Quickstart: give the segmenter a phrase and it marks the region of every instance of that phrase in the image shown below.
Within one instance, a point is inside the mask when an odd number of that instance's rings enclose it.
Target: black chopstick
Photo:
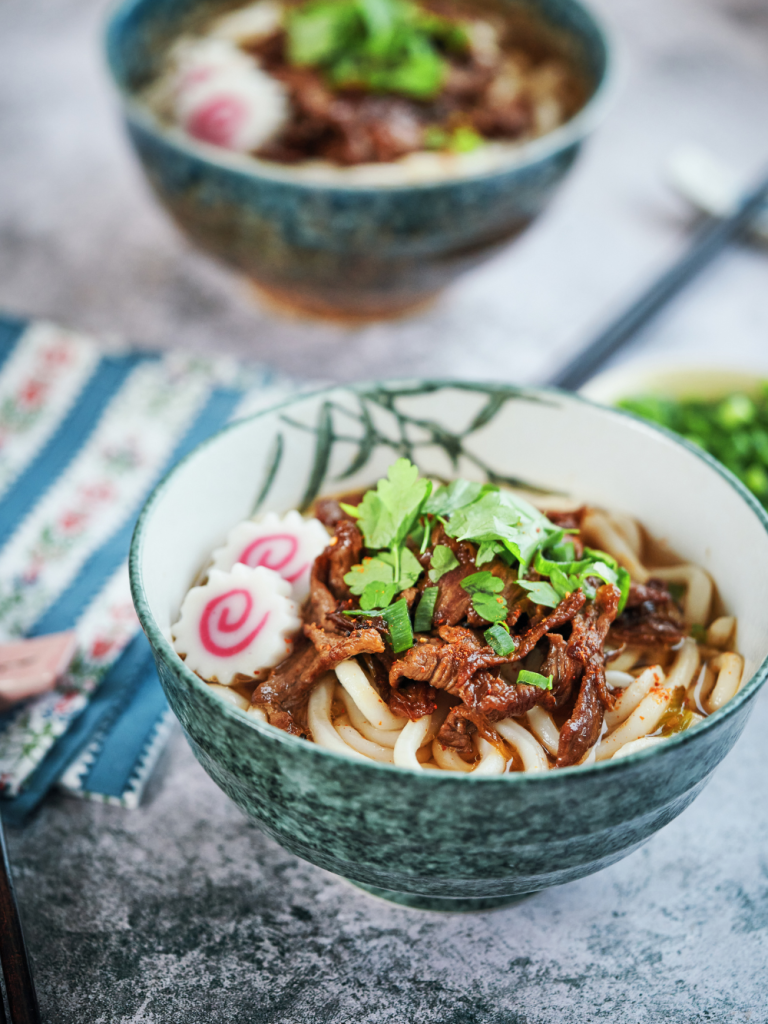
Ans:
[[[6,995],[10,1017],[10,1024],[39,1024],[40,1018],[36,992],[32,978],[29,959],[24,939],[16,901],[2,822],[0,817],[0,961],[5,981]]]
[[[569,362],[552,376],[548,383],[561,389],[575,391],[591,378],[606,361],[623,346],[690,281],[741,232],[745,229],[768,200],[768,176],[743,197],[734,213],[726,218],[709,222],[700,229],[683,255],[660,275],[628,308],[609,324]]]

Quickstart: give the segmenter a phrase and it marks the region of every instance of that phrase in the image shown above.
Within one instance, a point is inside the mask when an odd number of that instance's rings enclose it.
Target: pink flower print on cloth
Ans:
[[[274,513],[268,513],[260,519],[241,522],[229,532],[225,545],[213,552],[213,568],[228,571],[238,562],[252,567],[263,566],[276,572],[292,586],[294,598],[300,605],[309,594],[309,582],[312,565],[328,544],[329,536],[325,527],[316,518],[306,519],[293,509],[280,518]]]
[[[183,601],[179,621],[172,628],[175,648],[190,669],[208,681],[231,685],[239,675],[262,679],[269,669],[287,657],[293,649],[293,637],[301,627],[296,604],[291,597],[291,586],[276,573],[262,566],[254,568],[237,563],[228,573],[212,569],[205,585],[192,588]]]

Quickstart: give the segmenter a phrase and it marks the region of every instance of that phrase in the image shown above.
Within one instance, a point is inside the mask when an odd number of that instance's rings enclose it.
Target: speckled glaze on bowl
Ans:
[[[437,909],[483,909],[596,871],[633,851],[692,801],[740,735],[768,669],[765,616],[768,605],[768,519],[760,506],[727,471],[698,450],[633,417],[554,391],[444,382],[404,382],[334,388],[300,397],[228,428],[197,449],[167,476],[149,499],[136,528],[130,558],[132,592],[141,623],[152,645],[164,689],[199,761],[219,786],[281,844],[301,857],[404,905]],[[174,652],[169,638],[184,592],[232,524],[254,512],[307,507],[316,495],[370,484],[401,454],[409,455],[426,473],[532,485],[631,513],[684,556],[704,566],[715,577],[724,606],[739,617],[739,647],[746,661],[745,683],[738,695],[703,724],[651,750],[582,768],[484,778],[405,769],[350,759],[281,732],[220,701]]]
[[[121,94],[129,134],[155,192],[172,217],[198,246],[249,276],[273,299],[310,313],[369,319],[400,314],[425,302],[464,271],[478,264],[522,231],[546,206],[602,112],[609,75],[609,49],[605,31],[577,0],[514,0],[536,10],[551,27],[566,35],[591,85],[592,99],[569,123],[527,146],[509,167],[471,178],[416,185],[371,187],[347,183],[317,184],[296,181],[272,164],[259,164],[167,131],[134,98],[157,71],[165,46],[192,20],[232,5],[231,0],[127,0],[114,11],[107,29],[107,59]]]

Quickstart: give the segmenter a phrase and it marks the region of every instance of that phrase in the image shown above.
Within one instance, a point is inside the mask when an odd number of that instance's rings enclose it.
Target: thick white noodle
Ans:
[[[334,676],[329,673],[322,678],[315,686],[310,696],[308,704],[308,723],[314,742],[321,746],[357,759],[369,760],[366,756],[349,746],[341,737],[334,727],[330,716],[335,684]]]
[[[712,598],[713,588],[712,580],[706,572],[698,566],[691,564],[682,564],[677,566],[654,568],[652,575],[656,578],[669,582],[682,584],[686,586],[686,594],[684,602],[684,618],[688,625],[704,625],[708,620]]]
[[[435,761],[440,768],[447,771],[462,772],[471,772],[474,766],[472,763],[468,763],[463,760],[455,749],[448,747],[443,747],[439,740],[434,739],[432,745],[432,755]]]
[[[208,683],[209,688],[214,691],[220,699],[233,705],[244,711],[248,711],[250,704],[249,700],[236,691],[225,685],[212,683]]]
[[[612,757],[616,751],[627,743],[646,736],[655,730],[674,697],[675,690],[667,686],[654,688],[641,702],[631,715],[600,743],[596,752],[596,760],[601,761]]]
[[[500,736],[516,749],[523,763],[524,771],[529,772],[548,771],[550,766],[545,753],[537,739],[526,729],[510,717],[494,723],[494,727]]]
[[[249,705],[247,712],[248,715],[266,723],[268,719],[266,712],[262,708],[255,705]]]
[[[486,776],[491,776],[503,774],[506,768],[506,761],[504,757],[495,747],[481,736],[477,741],[478,750],[480,754],[480,759],[472,773],[475,775]]]
[[[636,648],[628,648],[608,663],[611,671],[627,672],[633,668],[639,659],[641,651]]]
[[[714,620],[707,629],[707,644],[719,648],[725,648],[728,644],[734,632],[736,624],[736,619],[732,616],[723,616]]]
[[[400,732],[394,748],[394,763],[399,766],[421,770],[421,765],[416,754],[426,741],[432,722],[432,715],[426,715],[419,719],[408,722]]]
[[[612,756],[612,760],[620,759],[631,754],[657,745],[666,741],[663,737],[651,737],[647,736],[642,738],[631,741],[625,744]]]
[[[371,725],[357,706],[351,696],[342,686],[338,685],[335,693],[345,706],[353,727],[366,738],[384,747],[394,748],[400,730],[386,730],[378,729]],[[400,729],[405,725],[407,719],[401,718],[400,723]]]
[[[702,664],[699,675],[693,691],[693,698],[697,708],[702,715],[708,715],[702,703],[703,697],[703,690],[709,676],[712,683],[711,673],[708,669],[707,664]]]
[[[672,689],[679,687],[687,688],[692,681],[700,662],[700,655],[698,646],[692,638],[686,638],[678,651],[675,659],[666,679],[666,686]]]
[[[709,712],[712,713],[718,710],[737,693],[741,682],[743,670],[743,660],[740,655],[730,652],[726,652],[713,659],[712,666],[718,673],[715,685],[705,705]]]
[[[636,520],[629,516],[622,513],[611,512],[608,517],[611,524],[617,533],[622,537],[636,557],[641,560],[642,556],[643,542],[642,532],[639,525]]]
[[[605,713],[605,721],[608,731],[612,730],[628,718],[655,685],[663,684],[665,676],[663,671],[659,665],[649,667],[628,686],[618,697],[614,708]]]
[[[605,674],[606,681],[609,687],[613,689],[624,689],[630,685],[634,681],[635,677],[628,672],[615,669],[606,669]]]
[[[402,719],[393,714],[372,685],[356,660],[350,659],[339,663],[335,668],[336,676],[343,687],[350,695],[359,709],[374,727],[385,730],[398,730],[402,728]]]
[[[593,546],[605,551],[614,557],[624,568],[628,570],[633,580],[640,583],[646,583],[650,574],[625,538],[616,527],[609,516],[600,510],[590,509],[584,517],[582,524],[582,531],[589,536]]]
[[[339,735],[349,746],[373,760],[385,763],[394,763],[393,750],[371,741],[362,736],[352,725],[346,715],[334,721],[334,726]]]
[[[534,734],[547,751],[554,756],[557,756],[559,744],[559,730],[550,713],[543,708],[537,706],[528,711],[526,716],[530,727]]]

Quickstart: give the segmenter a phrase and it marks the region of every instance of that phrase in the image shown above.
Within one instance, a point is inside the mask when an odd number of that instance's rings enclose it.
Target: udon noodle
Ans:
[[[213,692],[248,715],[350,758],[411,769],[490,776],[513,772],[538,772],[617,759],[662,744],[667,737],[695,726],[724,706],[742,686],[743,659],[735,650],[737,621],[720,610],[713,581],[700,566],[677,562],[631,516],[595,508],[555,508],[544,498],[536,498],[537,509],[514,492],[458,481],[448,487],[419,479],[415,468],[401,459],[378,489],[316,503],[309,548],[294,513],[290,530],[273,516],[264,542],[264,519],[247,527],[261,538],[246,548],[261,552],[245,573],[234,548],[235,565],[227,569],[218,550],[212,567],[188,596],[174,634],[177,650],[200,676],[192,625],[218,601],[230,602],[218,621],[219,650],[240,645],[237,671],[220,657],[221,668],[204,676]],[[231,601],[250,587],[248,572],[263,590],[275,576],[275,608],[283,609],[283,635],[250,640],[273,652],[270,662],[249,663],[249,624]],[[495,507],[495,535],[490,535],[485,506]],[[238,572],[240,590],[227,590],[228,573]],[[301,601],[285,598],[287,577]],[[266,601],[263,622],[274,614]]]

